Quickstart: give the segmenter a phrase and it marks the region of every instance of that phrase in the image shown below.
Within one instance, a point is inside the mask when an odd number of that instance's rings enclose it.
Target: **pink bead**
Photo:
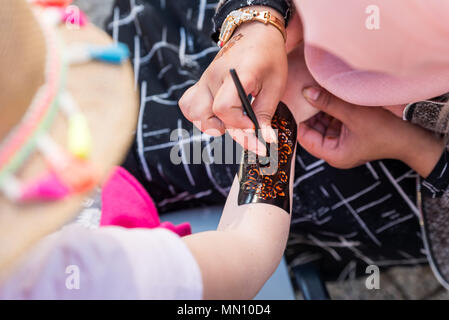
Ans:
[[[167,229],[177,234],[181,237],[183,237],[192,234],[192,229],[190,223],[184,222],[186,223],[182,223],[176,226],[174,225],[170,222],[162,222],[159,227]]]
[[[24,202],[39,201],[50,201],[59,200],[65,197],[70,194],[70,190],[64,184],[54,173],[49,173],[42,177],[23,186],[21,199],[19,200]]]
[[[129,173],[124,168],[116,167],[112,175],[104,185],[102,192],[102,213],[100,226],[119,226],[129,228],[165,228],[177,234],[182,237],[191,234],[191,227],[189,223],[182,223],[176,226],[169,222],[165,222],[161,223],[159,217],[156,207],[152,199],[140,183]]]
[[[75,26],[79,26],[82,27],[88,24],[88,19],[86,15],[81,9],[71,10],[71,6],[66,8],[61,8],[61,10],[62,22],[71,24]]]

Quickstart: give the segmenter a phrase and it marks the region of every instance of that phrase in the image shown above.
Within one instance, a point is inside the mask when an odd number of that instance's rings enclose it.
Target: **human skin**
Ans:
[[[291,114],[284,110],[277,115],[285,122],[273,120],[276,124],[284,127],[278,131],[280,141],[293,147],[286,158],[277,156],[278,161],[275,174],[264,175],[262,170],[265,166],[253,162],[242,163],[239,176],[235,178],[226,202],[219,225],[216,231],[205,232],[191,235],[184,239],[197,261],[201,270],[203,282],[203,295],[205,299],[250,299],[254,297],[277,268],[283,255],[286,246],[290,225],[292,202],[291,194],[293,189],[296,137],[296,120],[290,118]],[[246,204],[238,197],[243,193],[252,193],[251,203]],[[249,178],[249,172],[260,171],[260,176]],[[241,188],[246,182],[250,182],[250,188]],[[283,163],[287,163],[290,170],[286,170]],[[286,175],[278,174],[281,169]],[[273,187],[281,186],[280,190]],[[287,175],[289,180],[283,180]],[[287,141],[281,138],[288,137]]]
[[[290,224],[290,214],[275,206],[261,203],[238,206],[237,199],[239,188],[239,180],[235,179],[217,231],[205,232],[189,236],[184,239],[198,263],[202,274],[204,299],[252,299],[274,272],[281,261],[286,245]]]
[[[341,100],[318,87],[305,66],[303,50],[300,46],[302,29],[297,28],[289,33],[285,51],[290,53],[288,66],[293,81],[288,80],[282,99],[290,108],[298,120],[302,115],[301,108],[313,114],[312,106],[323,113],[299,125],[298,140],[305,149],[313,155],[326,161],[335,167],[345,169],[354,167],[369,161],[386,158],[397,159],[403,161],[425,178],[429,175],[442,153],[444,141],[425,130],[404,121],[394,115],[400,115],[402,107],[374,108],[354,105]],[[290,218],[281,208],[265,204],[237,205],[238,183],[237,178],[233,185],[217,231],[189,236],[186,241],[200,265],[203,274],[204,298],[252,298],[259,290],[275,269],[281,258],[287,240]],[[198,112],[206,110],[207,120],[214,123],[210,127],[222,125],[219,134],[223,133],[227,122],[215,114],[213,109],[214,99],[222,99],[203,86],[210,81],[223,85],[222,77],[214,78],[210,72],[179,102],[188,120],[195,106],[199,106]],[[225,64],[216,69],[218,74],[229,68],[240,59],[248,47],[242,46],[243,41],[260,38],[247,37],[265,32],[255,22],[238,29],[236,34],[239,39],[231,44],[212,64],[209,70],[215,69],[217,61]],[[231,114],[244,118],[237,95],[231,97],[234,88],[230,85],[221,90],[230,94],[225,100],[227,105],[221,112],[233,106],[236,110]],[[261,54],[251,56],[257,61],[258,57],[267,59],[260,70],[272,68],[270,57],[265,56],[261,46]],[[291,25],[299,26],[300,22],[297,16]],[[307,101],[301,95],[301,91],[305,86],[309,89],[304,92]],[[253,74],[258,74],[259,69],[246,70]],[[241,128],[249,128],[253,125],[247,122]],[[256,111],[260,111],[264,104],[260,102]],[[272,47],[270,53],[276,52],[276,47]],[[248,93],[258,93],[258,91],[247,90]],[[264,35],[270,38],[276,33]],[[202,98],[207,103],[201,104]],[[284,77],[283,73],[276,76]]]
[[[230,134],[238,142],[246,148],[263,155],[265,150],[258,142],[254,131],[246,136],[237,130],[254,130],[254,123],[243,113],[242,105],[229,72],[230,68],[236,69],[246,93],[255,97],[253,108],[262,130],[263,139],[268,142],[275,142],[275,135],[270,126],[272,117],[285,89],[287,78],[287,48],[281,33],[276,27],[258,22],[253,22],[244,24],[237,28],[232,39],[224,47],[204,73],[198,83],[186,91],[179,102],[180,108],[187,119],[193,122],[202,131],[214,136],[224,134],[225,130],[235,130]],[[283,19],[281,15],[273,9],[266,7],[253,6],[249,7],[261,11],[268,10],[279,19]]]
[[[309,103],[323,112],[308,121],[299,125],[298,132],[298,141],[307,151],[316,157],[323,159],[332,166],[343,169],[349,169],[373,160],[384,159],[394,159],[401,160],[425,178],[429,175],[442,155],[445,144],[444,139],[431,132],[403,120],[384,108],[367,107],[354,105],[337,98],[317,85],[304,89],[304,94]]]

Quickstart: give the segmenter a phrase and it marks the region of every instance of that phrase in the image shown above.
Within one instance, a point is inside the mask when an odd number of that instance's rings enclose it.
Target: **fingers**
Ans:
[[[234,83],[230,75],[228,75],[225,79],[222,85],[216,94],[213,103],[212,112],[228,127],[238,129],[249,129],[254,128],[254,125],[250,118],[244,114],[241,100],[240,99]],[[242,73],[240,80],[247,94],[257,95],[258,91],[257,80],[246,73]]]
[[[318,158],[323,159],[324,154],[323,153],[323,149],[322,145],[323,139],[323,135],[318,131],[310,127],[305,123],[300,123],[298,127],[298,141],[303,148],[308,152],[314,156]]]
[[[311,128],[305,123],[300,123],[298,127],[298,141],[303,148],[312,155],[317,158],[325,160],[326,162],[330,162],[330,159],[333,159],[338,152],[339,139],[331,136],[324,136],[318,131],[313,128]]]
[[[357,107],[334,96],[325,90],[321,88],[316,86],[312,86],[304,89],[303,94],[307,101],[314,107],[338,119],[344,123],[350,125],[351,121],[352,115]]]
[[[330,153],[335,154],[337,151],[339,146],[341,134],[341,123],[338,119],[332,118],[329,123],[329,124],[326,129],[323,140],[322,144],[323,148],[323,150],[328,152],[330,156]]]
[[[326,137],[334,138],[338,138],[341,134],[342,127],[342,123],[338,120],[334,118],[332,118],[327,128],[326,133],[325,132]]]
[[[309,127],[314,129],[325,137],[338,137],[340,134],[341,122],[335,118],[323,112],[320,112],[315,116],[310,119],[306,122]]]
[[[213,98],[207,86],[202,86],[201,84],[197,84],[187,90],[179,101],[179,105],[185,117],[195,125],[198,129],[207,134],[213,136],[219,136],[225,133],[225,128],[222,122],[214,114],[212,110]]]
[[[329,162],[334,162],[340,153],[339,147],[341,136],[342,122],[323,113],[321,113],[304,123],[300,123],[298,129],[298,141],[304,149],[314,156]]]
[[[231,137],[245,149],[249,150],[263,157],[267,155],[267,150],[266,146],[262,143],[260,141],[255,135],[255,131],[251,129],[226,129]]]
[[[216,92],[212,92],[206,81],[200,81],[199,83],[187,90],[179,102],[180,107],[186,118],[192,122],[202,131],[211,135],[219,135],[223,134],[226,128],[233,130],[235,139],[240,144],[244,147],[263,156],[266,152],[266,148],[256,137],[254,132],[255,126],[251,119],[244,113],[241,101],[234,83],[231,76],[227,75],[223,82]],[[240,78],[242,84],[246,93],[250,94],[257,97],[253,105],[253,108],[261,128],[261,134],[265,141],[269,143],[277,143],[277,138],[276,134],[271,125],[271,121],[279,102],[279,96],[282,91],[282,86],[273,84],[268,82],[260,93],[261,85],[251,72],[242,72]],[[235,131],[237,129],[253,129],[244,133]],[[205,131],[213,131],[212,134]]]
[[[178,102],[178,104],[184,116],[190,121],[191,121],[192,117],[190,113],[193,112],[193,106],[195,102],[196,92],[197,94],[198,83],[186,90],[181,98]],[[203,93],[206,97],[205,97],[207,100],[207,94]]]

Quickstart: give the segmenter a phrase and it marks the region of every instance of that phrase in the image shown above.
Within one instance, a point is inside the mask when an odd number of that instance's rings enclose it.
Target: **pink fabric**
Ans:
[[[203,293],[201,271],[195,258],[184,241],[174,233],[161,228],[151,230],[143,229],[125,229],[118,227],[107,227],[96,229],[89,229],[77,224],[70,224],[59,231],[39,241],[20,261],[12,272],[0,282],[0,300],[68,300],[89,299],[114,300],[141,299],[145,300],[202,299]]]
[[[189,223],[184,223],[176,226],[168,222],[161,223],[159,219],[158,213],[153,201],[146,191],[134,177],[123,168],[117,167],[114,172],[105,185],[102,191],[102,212],[100,226],[119,226],[127,228],[154,228],[161,227],[173,231],[182,237],[191,234],[191,227]]]
[[[341,1],[327,0],[295,0],[304,28],[306,62],[311,73],[319,84],[329,91],[347,101],[362,105],[399,105],[430,98],[449,92],[449,1],[441,0],[345,0],[343,5]],[[365,24],[370,14],[365,11],[371,5],[379,7],[380,29],[370,31]]]
[[[62,21],[65,22],[82,27],[86,26],[88,22],[88,19],[85,13],[81,10],[79,10],[75,16],[75,12],[71,11],[66,8],[62,8],[61,11]]]
[[[70,193],[70,191],[64,183],[59,179],[57,175],[53,173],[49,173],[38,179],[27,184],[23,186],[22,193],[20,201],[26,202],[35,201],[50,201],[62,199]]]

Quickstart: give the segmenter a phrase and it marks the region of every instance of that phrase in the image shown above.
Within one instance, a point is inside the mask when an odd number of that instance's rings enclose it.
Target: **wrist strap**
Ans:
[[[236,0],[221,0],[219,5],[218,5],[216,13],[213,19],[214,25],[214,32],[212,35],[212,39],[216,42],[218,42],[219,36],[221,29],[222,24],[230,12],[243,8],[248,8],[248,1]],[[272,11],[281,14],[284,19],[286,28],[288,24],[293,11],[293,0],[251,0],[251,6],[263,6],[270,7]]]

